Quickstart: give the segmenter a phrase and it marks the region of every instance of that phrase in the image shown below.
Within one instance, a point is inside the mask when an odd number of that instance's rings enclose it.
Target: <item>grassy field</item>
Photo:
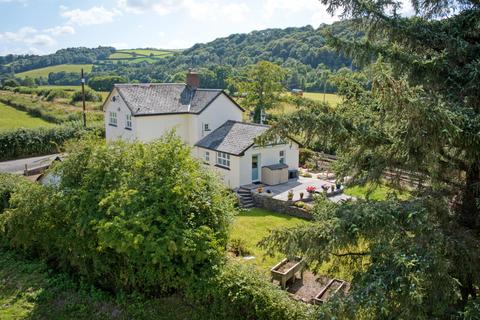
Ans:
[[[15,109],[0,102],[0,132],[6,130],[20,128],[48,127],[51,127],[55,125],[38,118],[33,117],[24,112]]]
[[[326,94],[313,92],[304,92],[304,97],[312,100],[322,102],[324,101],[334,106],[341,102],[341,97],[335,94],[327,93]]]
[[[31,70],[16,74],[17,77],[27,77],[36,78],[41,77],[48,78],[48,74],[52,72],[76,72],[80,73],[82,67],[85,70],[83,71],[87,73],[91,72],[93,65],[91,64],[62,64],[60,65],[50,66],[48,67]]]
[[[164,50],[160,49],[156,50],[154,49],[126,49],[124,50],[118,50],[110,55],[109,58],[113,61],[121,61],[127,63],[137,63],[144,62],[153,63],[160,59],[174,54],[174,50]]]
[[[307,223],[305,220],[261,209],[255,208],[242,213],[236,217],[231,230],[230,239],[242,239],[250,253],[255,259],[244,261],[247,263],[258,266],[262,271],[269,272],[270,269],[283,258],[279,254],[272,257],[266,255],[264,250],[257,247],[257,243],[263,238],[269,234],[269,230],[279,228],[295,226],[303,223]]]
[[[66,275],[53,273],[43,262],[28,260],[21,256],[12,252],[0,251],[0,319],[5,320],[34,319],[107,319],[171,319],[175,320],[186,319],[208,319],[208,315],[203,315],[190,304],[185,303],[181,297],[175,295],[170,297],[153,299],[138,297],[122,297],[116,298],[91,286],[74,284]]]

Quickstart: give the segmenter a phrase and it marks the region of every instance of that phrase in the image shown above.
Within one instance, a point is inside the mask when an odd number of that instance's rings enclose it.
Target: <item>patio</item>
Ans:
[[[273,186],[265,186],[265,190],[269,190],[273,193],[273,198],[276,199],[286,201],[288,200],[288,195],[289,191],[293,191],[294,194],[293,201],[297,201],[300,200],[300,192],[304,192],[304,198],[308,196],[306,189],[309,186],[314,186],[317,191],[321,191],[323,186],[325,185],[329,187],[335,184],[335,182],[331,180],[327,180],[315,178],[299,177],[294,179],[290,179],[287,183],[282,184]],[[335,196],[329,197],[330,200],[336,202],[343,200],[352,199],[352,197],[345,195],[343,193]]]

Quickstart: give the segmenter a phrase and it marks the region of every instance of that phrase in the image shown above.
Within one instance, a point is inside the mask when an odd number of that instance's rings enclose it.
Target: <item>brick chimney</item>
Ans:
[[[189,69],[187,74],[186,77],[186,84],[190,87],[194,89],[195,89],[199,88],[200,84],[199,74],[195,72],[192,72],[192,69]]]

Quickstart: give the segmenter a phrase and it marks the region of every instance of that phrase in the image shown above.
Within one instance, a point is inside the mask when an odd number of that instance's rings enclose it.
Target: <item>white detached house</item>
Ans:
[[[106,135],[107,140],[118,140],[150,142],[175,129],[177,134],[184,142],[192,147],[192,153],[218,173],[228,187],[233,189],[256,182],[262,182],[262,171],[267,174],[262,168],[284,171],[284,175],[295,176],[298,169],[299,145],[293,140],[283,143],[261,146],[256,146],[254,139],[267,130],[269,126],[242,122],[244,109],[240,106],[221,89],[199,89],[199,74],[188,72],[187,77],[187,84],[116,84],[104,104]]]

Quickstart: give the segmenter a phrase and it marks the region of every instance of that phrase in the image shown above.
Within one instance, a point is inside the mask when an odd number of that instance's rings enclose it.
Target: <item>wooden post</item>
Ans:
[[[85,98],[85,94],[84,83],[85,85],[84,72],[82,67],[81,72],[81,77],[82,95],[83,113],[83,126],[86,127],[86,111]]]

